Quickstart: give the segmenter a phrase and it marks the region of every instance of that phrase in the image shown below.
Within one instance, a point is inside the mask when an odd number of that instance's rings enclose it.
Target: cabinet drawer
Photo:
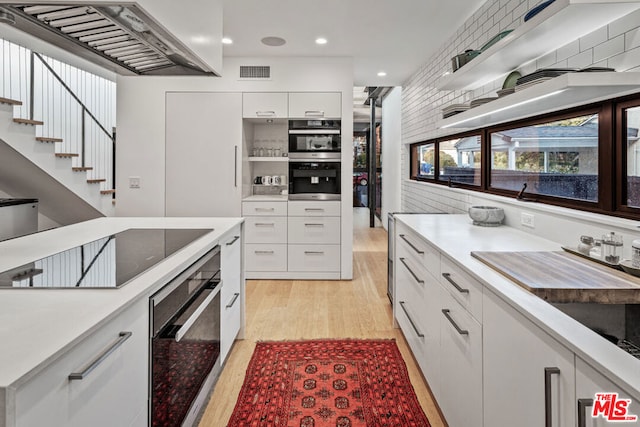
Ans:
[[[15,402],[16,427],[44,426],[67,426],[71,427],[98,426],[129,426],[147,408],[148,378],[148,299],[136,303],[71,349],[16,391]],[[115,346],[115,350],[100,362],[80,380],[69,380],[69,374],[83,372],[108,349]],[[120,332],[131,332],[130,337],[120,336]]]
[[[443,256],[441,259],[441,270],[440,281],[443,287],[449,291],[463,307],[467,310],[480,322],[482,318],[482,300],[483,286],[476,280],[464,272],[449,259]]]
[[[289,245],[288,258],[289,271],[312,272],[340,272],[340,245]]]
[[[223,294],[221,301],[221,334],[220,338],[221,344],[221,362],[224,362],[236,338],[241,326],[241,297],[239,291],[230,294],[227,292]],[[224,283],[222,288],[224,291]]]
[[[294,92],[289,94],[289,118],[328,118],[341,119],[341,93],[337,92],[329,92],[325,93],[319,92]]]
[[[440,287],[438,280],[434,278],[431,274],[426,272],[413,258],[405,256],[401,253],[399,253],[397,259],[396,273],[397,275],[396,282],[401,281],[403,285],[413,289],[420,301],[424,300],[426,293],[427,283],[435,283]]]
[[[288,201],[288,208],[289,216],[341,216],[340,207],[340,202],[336,201]]]
[[[245,240],[248,243],[255,243],[259,244],[264,243],[287,243],[287,217],[282,217],[268,216],[266,217],[247,217],[245,220],[245,231],[246,229]]]
[[[287,244],[245,244],[245,259],[246,271],[287,271]]]
[[[287,203],[283,201],[284,202],[264,202],[246,201],[242,203],[242,216],[287,216]]]
[[[288,233],[289,243],[296,244],[306,244],[310,243],[317,244],[340,244],[340,217],[315,217],[311,218],[305,217],[288,217]]]
[[[257,92],[253,93],[243,93],[243,118],[286,118],[288,114],[288,94],[285,92]]]
[[[416,264],[421,265],[431,274],[435,277],[440,277],[440,252],[433,246],[429,244],[410,231],[400,223],[396,233],[396,252],[402,256],[412,258]]]

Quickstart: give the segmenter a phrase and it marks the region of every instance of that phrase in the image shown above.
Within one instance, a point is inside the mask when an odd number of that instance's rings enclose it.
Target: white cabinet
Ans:
[[[322,217],[327,216],[340,216],[340,202],[336,201],[288,201],[288,210],[289,216],[302,216],[309,217],[318,216]]]
[[[288,217],[288,243],[293,244],[340,244],[340,217],[318,217],[313,216],[309,217]]]
[[[247,274],[249,278],[260,278],[264,272],[287,272],[287,246],[288,234],[287,201],[243,201],[242,207],[243,214],[246,218],[246,235],[244,249]]]
[[[612,382],[590,366],[580,358],[576,357],[575,369],[576,383],[576,401],[573,407],[568,407],[567,410],[577,412],[577,427],[605,427],[614,424],[634,426],[640,425],[640,396],[630,394],[619,386]],[[608,402],[602,402],[598,403],[596,393],[617,393],[617,401],[624,399],[631,399],[630,404],[626,405],[626,416],[637,416],[636,422],[628,421],[613,421],[609,422],[605,417],[609,412],[613,416],[617,415],[623,418],[624,411],[621,407],[617,408],[615,412],[610,412],[607,408]],[[598,405],[595,419],[593,416],[593,405]]]
[[[288,114],[288,96],[286,92],[247,92],[243,94],[243,118],[286,118]]]
[[[146,426],[147,397],[148,393],[148,330],[149,326],[148,311],[148,300],[144,299],[137,302],[67,352],[37,375],[15,391],[15,427],[63,426],[68,427],[105,426]],[[70,374],[86,372],[82,379],[69,379]],[[110,349],[114,350],[105,357],[100,359]]]
[[[484,399],[484,427],[514,425],[514,420],[518,420],[516,425],[523,427],[544,427],[546,414],[551,417],[552,422],[551,426],[562,426],[571,427],[575,425],[575,411],[573,403],[575,397],[574,354],[491,292],[486,291],[483,297]],[[549,404],[545,404],[549,398]]]
[[[293,92],[289,94],[289,118],[314,119],[320,119],[324,118],[337,119],[341,118],[341,92]]]
[[[438,401],[441,409],[450,427],[462,427],[478,425],[482,419],[483,409],[482,366],[483,356],[482,327],[451,295],[446,289],[440,288],[441,297],[440,342],[440,393]],[[507,426],[513,424],[489,424],[497,426],[501,425]]]
[[[193,93],[171,92],[166,94],[166,186],[165,215],[172,216],[240,216],[242,189],[242,175],[241,171],[242,157],[241,143],[242,139],[242,93]]]
[[[288,245],[288,270],[292,272],[340,272],[340,245],[316,245]]]
[[[221,279],[222,283],[221,294],[221,321],[220,319],[221,331],[220,344],[221,364],[225,361],[229,351],[242,327],[245,300],[242,267],[242,235],[241,226],[239,225],[232,230],[220,241],[221,253]]]

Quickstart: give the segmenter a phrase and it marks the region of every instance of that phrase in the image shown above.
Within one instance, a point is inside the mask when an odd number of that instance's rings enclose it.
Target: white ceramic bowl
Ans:
[[[473,221],[473,225],[486,226],[497,226],[501,225],[505,217],[503,209],[498,207],[488,206],[471,206],[468,211],[470,217]]]

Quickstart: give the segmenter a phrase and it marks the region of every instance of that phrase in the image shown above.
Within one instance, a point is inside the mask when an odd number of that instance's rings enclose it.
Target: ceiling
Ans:
[[[403,84],[486,0],[325,0],[321,2],[305,0],[224,0],[224,36],[233,39],[233,44],[223,46],[224,56],[346,56],[354,58],[354,85],[365,86],[394,86]],[[259,40],[269,36],[282,37],[288,42],[283,46],[273,47],[263,45]],[[314,41],[320,37],[327,39],[327,45],[317,45]],[[376,75],[382,70],[388,74],[382,78]]]

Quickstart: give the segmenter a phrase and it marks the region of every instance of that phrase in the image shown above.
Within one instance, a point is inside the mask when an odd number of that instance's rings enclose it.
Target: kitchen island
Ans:
[[[550,419],[553,426],[581,426],[582,417],[590,418],[595,393],[619,393],[620,398],[631,399],[628,414],[640,414],[640,361],[543,299],[533,294],[472,256],[471,252],[561,251],[562,245],[510,227],[475,227],[467,215],[397,215],[395,275],[394,317],[402,330],[450,427],[481,425],[488,427],[512,425],[540,426]],[[604,425],[604,419],[600,416],[595,425]]]
[[[102,218],[55,229],[0,243],[0,272],[8,270],[128,229],[207,229],[211,230],[138,275],[118,289],[0,289],[0,337],[3,343],[0,353],[0,427],[9,427],[33,424],[26,422],[21,424],[21,419],[34,420],[28,417],[35,407],[49,400],[57,403],[50,414],[50,425],[56,425],[57,417],[66,417],[65,425],[82,425],[83,420],[93,420],[92,425],[147,425],[148,363],[149,325],[149,297],[164,285],[217,245],[234,240],[234,235],[242,235],[243,220],[239,218]],[[97,368],[88,381],[45,382],[45,391],[39,381],[49,379],[51,371],[59,365],[63,366],[70,353],[88,352],[82,356],[88,359],[109,344],[110,339],[100,343],[100,335],[114,323],[118,329],[138,327],[131,340],[131,346],[137,350],[133,354],[139,365],[123,357],[116,357],[101,374]],[[125,383],[129,389],[121,390],[122,397],[115,388],[108,391],[117,394],[102,402],[90,383],[108,382],[113,375],[128,368],[129,363],[136,367]],[[129,409],[137,411],[115,421],[111,419],[98,419],[99,414],[91,414],[86,408],[105,407],[112,412],[117,399],[130,400],[136,405],[118,409],[121,413]],[[241,321],[238,336],[242,338],[244,322],[244,280],[240,282]],[[72,371],[64,372],[64,380],[69,373],[83,367],[70,365]],[[58,394],[69,400],[61,405]],[[242,279],[242,271],[235,275]]]

